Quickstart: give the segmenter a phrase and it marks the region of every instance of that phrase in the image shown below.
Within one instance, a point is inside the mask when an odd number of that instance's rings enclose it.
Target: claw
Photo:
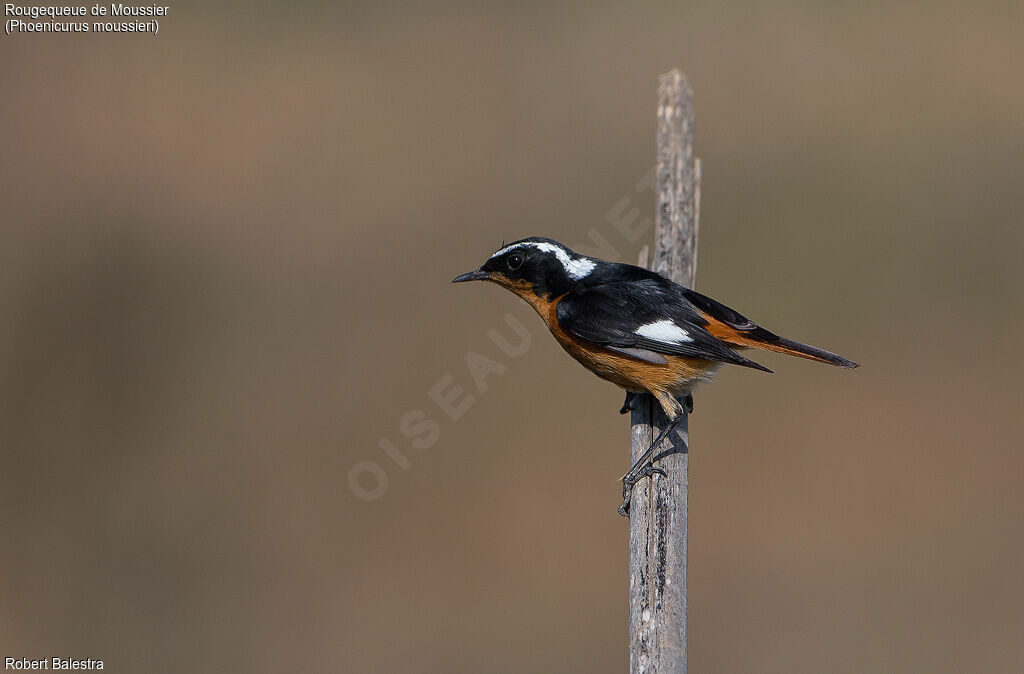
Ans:
[[[663,429],[648,448],[636,461],[622,479],[623,485],[623,502],[618,511],[624,516],[628,516],[630,499],[633,486],[642,478],[658,474],[666,477],[667,473],[664,470],[653,465],[653,456],[654,452],[664,438],[671,433],[683,417],[679,414]]]
[[[632,475],[628,474],[622,477],[623,487],[623,501],[618,510],[619,514],[625,517],[629,516],[631,496],[633,488],[637,482],[646,477],[649,477],[657,474],[667,478],[667,474],[665,470],[651,464],[647,464]]]
[[[646,477],[657,474],[667,478],[667,472],[663,469],[659,467],[653,466],[648,466],[641,472],[640,477]]]

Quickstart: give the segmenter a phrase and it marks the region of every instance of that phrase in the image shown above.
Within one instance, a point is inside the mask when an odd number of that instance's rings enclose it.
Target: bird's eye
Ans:
[[[507,262],[510,269],[514,270],[519,268],[523,263],[523,256],[518,254],[513,254],[508,257]]]

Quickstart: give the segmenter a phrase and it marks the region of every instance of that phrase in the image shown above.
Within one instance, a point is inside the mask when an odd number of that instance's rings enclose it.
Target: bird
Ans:
[[[618,513],[628,517],[633,486],[643,478],[666,472],[654,465],[654,451],[693,407],[692,390],[697,383],[710,380],[722,364],[731,364],[771,373],[770,369],[739,354],[740,350],[757,349],[788,354],[852,370],[860,365],[832,352],[779,336],[763,328],[728,306],[645,268],[629,264],[611,262],[580,254],[553,239],[531,236],[502,246],[476,270],[456,276],[451,282],[487,281],[504,287],[530,304],[565,351],[592,373],[625,389],[626,395],[620,414],[630,412],[635,396],[648,393],[659,404],[670,422],[622,478],[623,500]]]

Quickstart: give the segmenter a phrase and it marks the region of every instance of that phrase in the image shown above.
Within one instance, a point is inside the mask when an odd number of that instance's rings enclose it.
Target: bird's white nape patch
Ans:
[[[639,335],[652,340],[667,343],[680,344],[686,342],[692,342],[693,339],[686,330],[673,323],[671,320],[663,320],[639,326],[634,332]]]
[[[569,276],[575,280],[579,280],[587,276],[596,267],[596,263],[587,258],[583,257],[571,259],[567,262],[560,257],[560,260],[565,268]]]
[[[516,248],[525,247],[531,247],[549,253],[554,254],[562,265],[568,276],[574,280],[579,280],[587,276],[597,266],[594,261],[582,256],[573,259],[564,248],[548,242],[522,242],[507,246],[492,255],[491,259],[502,255]]]

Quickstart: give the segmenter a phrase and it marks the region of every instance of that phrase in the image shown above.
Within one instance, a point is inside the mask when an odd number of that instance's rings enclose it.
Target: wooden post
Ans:
[[[655,455],[659,466],[667,472],[667,477],[655,475],[636,484],[633,492],[630,514],[630,670],[631,674],[680,673],[687,672],[687,543],[688,521],[688,420],[685,415],[662,450]],[[695,280],[698,222],[700,165],[693,152],[694,119],[692,91],[685,76],[678,69],[659,76],[655,242],[652,268],[678,283],[692,288]],[[668,422],[662,411],[647,395],[637,399],[631,420],[631,462],[637,460]]]

